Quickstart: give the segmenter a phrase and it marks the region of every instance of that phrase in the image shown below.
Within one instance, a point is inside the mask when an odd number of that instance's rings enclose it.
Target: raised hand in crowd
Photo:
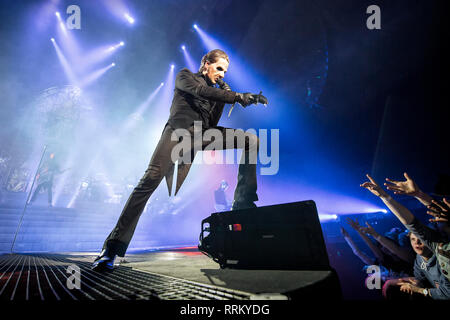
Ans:
[[[389,196],[374,180],[369,174],[366,174],[366,177],[370,180],[360,185],[360,186],[365,188],[370,191],[370,192],[376,196],[383,198],[383,197],[387,197]]]
[[[428,209],[427,214],[431,215],[433,218],[429,219],[430,222],[449,222],[450,212],[450,201],[448,201],[444,197],[443,202],[444,203],[439,203],[438,201],[434,200],[432,200],[432,205],[428,205],[427,207]]]
[[[366,227],[361,227],[361,231],[374,237],[375,238],[379,235],[373,227],[366,221],[365,224],[368,226]]]
[[[397,195],[406,195],[414,197],[426,206],[430,205],[433,199],[432,197],[421,191],[419,187],[405,171],[404,176],[406,180],[404,181],[397,181],[386,178],[387,183],[384,184],[388,190],[393,191]]]
[[[411,212],[405,207],[391,198],[379,185],[370,175],[366,174],[369,181],[362,183],[360,186],[365,188],[375,195],[379,197],[394,214],[399,219],[401,223],[405,225],[411,223],[415,218]]]
[[[368,255],[361,250],[359,248],[350,236],[346,230],[342,227],[340,227],[341,233],[349,246],[352,250],[355,255],[365,264],[368,265],[372,265],[376,263],[376,259]]]
[[[404,181],[395,181],[388,178],[385,179],[389,183],[384,183],[388,190],[390,190],[394,192],[394,194],[403,194],[413,196],[417,196],[420,192],[420,190],[418,186],[409,176],[405,171],[404,176],[407,179]]]
[[[380,248],[379,248],[368,238],[366,234],[362,229],[363,227],[359,224],[358,219],[353,220],[349,218],[346,218],[347,223],[356,231],[358,232],[358,233],[372,252],[376,258],[380,261],[382,261],[384,256]]]
[[[357,231],[361,231],[362,226],[359,223],[357,218],[356,218],[353,220],[349,218],[346,218],[347,223],[355,230]]]
[[[397,242],[390,239],[380,234],[366,221],[365,223],[368,227],[360,227],[360,231],[372,236],[372,237],[392,254],[405,261],[411,264],[414,260],[415,256],[412,252],[409,247],[401,247]]]

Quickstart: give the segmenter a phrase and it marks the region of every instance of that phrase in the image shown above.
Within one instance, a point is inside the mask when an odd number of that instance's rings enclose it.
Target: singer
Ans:
[[[242,93],[232,92],[230,86],[223,81],[229,65],[229,57],[223,50],[215,49],[203,56],[200,67],[199,72],[193,73],[187,69],[183,69],[177,74],[173,99],[169,117],[146,171],[126,203],[116,225],[107,238],[104,243],[102,251],[93,263],[92,269],[100,272],[113,270],[116,256],[124,256],[134,232],[141,214],[148,200],[165,176],[170,194],[174,168],[174,163],[179,159],[172,159],[171,152],[173,148],[178,142],[171,139],[172,133],[177,134],[176,129],[187,129],[192,138],[194,131],[194,121],[201,121],[203,130],[214,128],[223,131],[223,148],[227,148],[225,130],[234,130],[217,126],[226,103],[233,104],[237,102],[244,107],[257,103],[268,104],[267,99],[260,94]],[[258,136],[245,133],[245,145],[238,171],[237,185],[235,190],[232,210],[256,207],[253,201],[257,201],[256,163],[249,163],[249,154],[258,150],[259,146]],[[185,179],[192,163],[179,163],[177,179],[176,193]],[[233,148],[237,148],[236,143],[243,131],[236,130],[236,134],[234,138]]]

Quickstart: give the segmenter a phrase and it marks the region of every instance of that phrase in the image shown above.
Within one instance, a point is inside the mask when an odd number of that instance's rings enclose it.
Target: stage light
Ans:
[[[114,67],[116,64],[114,62],[110,65]]]
[[[338,216],[335,214],[325,214],[319,213],[319,218],[320,222],[328,222],[333,221],[338,219]]]
[[[183,53],[187,66],[189,70],[194,71],[196,68],[195,64],[190,56],[188,51],[185,46],[186,45],[182,45]]]
[[[173,70],[175,66],[174,65],[173,63],[171,66],[172,71]]]
[[[120,46],[124,46],[124,42],[122,40],[119,44]]]
[[[70,83],[71,84],[75,84],[75,86],[78,82],[77,78],[72,68],[72,66],[64,55],[62,51],[59,47],[54,38],[50,38],[56,51],[59,60]]]
[[[196,30],[198,27],[195,23],[193,26]]]
[[[145,101],[138,106],[135,112],[130,115],[122,127],[120,128],[120,132],[119,136],[122,136],[134,127],[142,117],[144,113],[154,100],[161,88],[164,83],[161,83],[148,97]]]
[[[59,18],[60,17],[60,13],[59,12],[55,12],[55,15]]]
[[[124,14],[124,15],[127,20],[130,24],[134,24],[135,21],[134,18],[133,18],[127,13]]]

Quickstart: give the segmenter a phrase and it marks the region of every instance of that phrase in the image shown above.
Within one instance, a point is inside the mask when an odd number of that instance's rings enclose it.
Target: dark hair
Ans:
[[[229,64],[229,58],[227,54],[223,51],[219,49],[214,49],[206,54],[202,57],[201,64],[199,70],[199,72],[203,72],[204,71],[204,67],[206,62],[213,63],[217,62],[219,58],[222,58],[228,61]]]

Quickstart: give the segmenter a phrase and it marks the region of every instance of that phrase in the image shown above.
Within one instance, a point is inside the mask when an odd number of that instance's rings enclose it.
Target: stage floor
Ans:
[[[311,299],[327,296],[340,298],[339,280],[333,271],[263,270],[250,270],[220,269],[219,265],[193,247],[185,247],[129,253],[123,258],[116,259],[116,268],[113,273],[102,274],[90,270],[90,266],[97,254],[77,252],[66,253],[16,254],[0,255],[0,300],[157,300],[173,300],[199,299],[216,300],[228,299],[235,300],[288,300],[293,300],[306,296]],[[71,266],[79,267],[81,276],[80,289],[70,289],[68,282],[76,283],[67,270]]]

